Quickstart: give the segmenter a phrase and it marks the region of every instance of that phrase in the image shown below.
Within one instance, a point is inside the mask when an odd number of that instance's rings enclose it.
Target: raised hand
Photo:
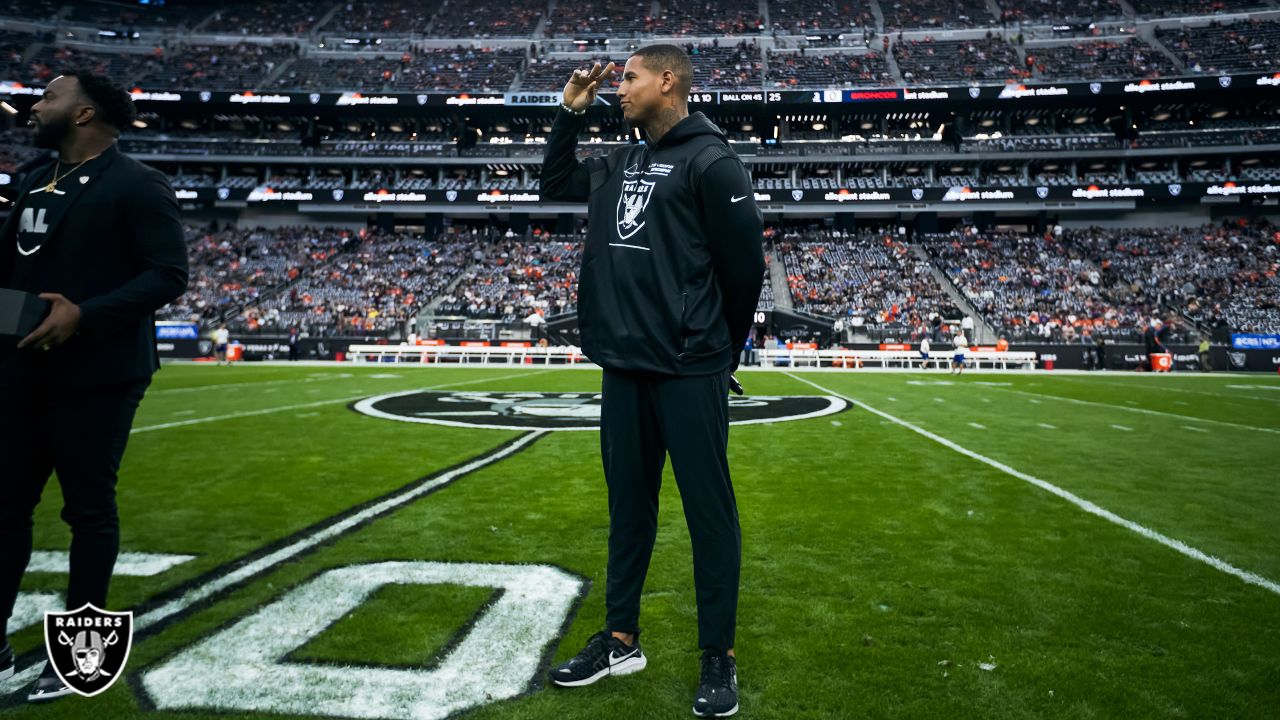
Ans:
[[[591,70],[580,69],[574,72],[565,87],[563,95],[563,104],[575,111],[585,110],[594,102],[600,84],[615,72],[615,63],[610,62],[603,68],[596,62]]]

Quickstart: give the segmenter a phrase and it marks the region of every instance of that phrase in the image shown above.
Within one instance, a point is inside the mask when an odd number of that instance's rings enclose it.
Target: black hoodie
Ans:
[[[589,227],[578,288],[578,320],[584,354],[605,369],[669,375],[711,374],[734,368],[751,326],[763,278],[763,222],[746,169],[730,147],[724,134],[699,111],[681,120],[655,144],[622,146],[604,158],[576,159],[576,143],[584,119],[560,109],[555,120],[542,167],[541,192],[545,199],[588,202]]]

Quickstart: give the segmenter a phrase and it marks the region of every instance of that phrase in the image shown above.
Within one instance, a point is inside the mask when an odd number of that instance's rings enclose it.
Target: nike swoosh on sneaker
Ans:
[[[749,196],[736,197],[732,197],[731,195],[731,203],[736,203],[747,198]]]
[[[614,665],[637,654],[638,650],[632,650],[632,651],[622,656],[618,656],[611,652],[609,658],[610,665]]]

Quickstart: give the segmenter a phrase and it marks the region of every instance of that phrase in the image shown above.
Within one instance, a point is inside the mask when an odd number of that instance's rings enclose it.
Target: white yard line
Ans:
[[[1212,392],[1173,387],[1167,385],[1152,385],[1141,381],[1135,382],[1111,382],[1100,380],[1081,378],[1065,378],[1070,382],[1084,382],[1091,385],[1102,385],[1123,388],[1134,388],[1184,394],[1191,394],[1231,400],[1255,400],[1275,403],[1280,402],[1280,398],[1276,398],[1230,393]],[[1226,388],[1247,389],[1249,386],[1237,386],[1227,385]]]
[[[864,403],[791,373],[786,373],[792,378],[832,396],[841,398],[854,405],[948,448],[1057,496],[1087,512],[1163,545],[1181,554],[1248,583],[1280,595],[1280,584],[1251,572],[1243,570],[1182,542],[1127,519],[1046,481],[1022,472],[1000,462],[963,447],[949,440]]]
[[[305,403],[273,407],[227,414],[158,424],[132,428],[131,434],[140,433],[225,420],[256,416],[292,410],[303,409],[339,403],[349,402],[368,397],[370,393],[366,392],[357,395]],[[421,390],[434,390],[481,383],[532,376],[546,371],[528,371],[500,376],[481,378],[426,387]]]
[[[1280,429],[1260,427],[1187,415],[1166,412],[1137,407],[1132,407],[1064,397],[1048,394],[1035,393],[1005,388],[992,387],[992,391],[1003,392],[1054,400],[1080,405],[1091,406],[1168,418],[1173,418],[1178,420],[1212,424],[1265,433],[1280,434]]]
[[[1054,425],[1043,423],[1038,423],[1039,427],[1046,429],[1052,430],[1056,430],[1058,428]]]
[[[974,422],[969,422],[968,425],[976,429],[983,430],[988,429],[984,425]]]
[[[1132,432],[1133,428],[1116,424],[1109,425],[1111,428],[1126,432]]]

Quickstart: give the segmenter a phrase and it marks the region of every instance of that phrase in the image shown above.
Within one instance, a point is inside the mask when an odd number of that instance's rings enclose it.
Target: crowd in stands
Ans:
[[[562,90],[571,74],[578,69],[589,68],[598,63],[604,68],[611,60],[620,68],[624,63],[624,59],[615,59],[602,55],[588,56],[560,57],[543,56],[531,59],[528,63],[522,76],[519,88],[525,91],[535,91],[558,92]],[[606,81],[604,88],[606,92],[611,88],[616,88],[621,80],[622,72],[615,72],[613,76]]]
[[[842,231],[785,231],[776,235],[774,245],[785,269],[794,308],[837,318],[862,318],[866,326],[889,327],[915,327],[950,304],[944,290],[931,273],[929,263],[913,255],[905,243],[886,233],[867,232],[851,234]]]
[[[856,54],[835,52],[823,54],[806,53],[802,50],[797,52],[769,52],[768,59],[766,81],[769,87],[791,89],[871,86],[876,87],[888,87],[894,84],[887,62],[882,54],[875,52]]]
[[[1069,21],[1097,21],[1123,18],[1123,10],[1118,0],[997,0],[1001,11],[1001,23],[1006,26],[1014,23],[1043,24],[1061,23]]]
[[[14,49],[7,50],[0,57],[11,79],[43,86],[67,68],[87,68],[107,75],[128,87],[147,89],[215,89],[238,90],[258,88],[276,67],[296,54],[295,47],[244,43],[236,45],[200,46],[177,45],[124,53],[95,52],[64,46],[44,45],[27,60],[18,60]]]
[[[1133,39],[1121,41],[1091,41],[1065,45],[1030,47],[1025,49],[1025,65],[1035,79],[1060,80],[1083,80],[1149,78],[1177,74],[1174,64],[1162,53],[1141,40]]]
[[[1190,72],[1207,73],[1275,71],[1280,53],[1280,20],[1245,20],[1227,24],[1212,23],[1207,26],[1156,29],[1156,37],[1182,61]]]
[[[712,89],[759,89],[762,76],[762,66],[761,51],[754,41],[743,40],[735,45],[720,45],[718,41],[694,45],[686,45],[686,50],[691,57],[694,73],[692,87],[694,91]]]
[[[425,34],[428,30],[430,22],[440,4],[439,0],[343,0],[341,9],[321,28],[325,32],[337,32],[362,35],[393,34]]]
[[[546,0],[506,0],[498,5],[476,2],[472,0],[446,0],[434,18],[431,35],[435,37],[452,38],[531,37],[547,7]]]
[[[929,28],[966,28],[993,25],[994,21],[984,0],[881,0],[880,5],[884,18],[884,26],[886,30]]]
[[[194,320],[209,324],[225,319],[233,320],[239,329],[257,329],[255,315],[247,309],[260,300],[270,297],[287,283],[295,280],[312,268],[326,263],[352,242],[353,233],[334,228],[297,227],[245,229],[231,228],[215,231],[190,227],[186,228],[190,277],[187,292],[178,300],[158,312],[158,320]]]
[[[876,22],[868,0],[787,0],[769,3],[770,23],[775,33],[782,32],[798,35],[826,32],[847,32],[856,28],[875,28]]]
[[[1113,292],[1119,299],[1142,306],[1158,305],[1169,307],[1211,329],[1222,324],[1243,332],[1280,333],[1280,230],[1265,221],[1253,223],[1234,222],[1185,228],[1135,228],[1115,230],[1092,228],[1068,231],[1067,240],[1082,248],[1107,275],[1114,278]]]
[[[356,90],[402,91],[436,90],[466,90],[490,92],[501,92],[507,90],[524,63],[524,52],[517,50],[491,50],[459,46],[455,48],[435,48],[388,55],[353,54],[349,57],[330,55],[297,58],[272,84],[280,89],[307,90],[334,87]]]
[[[660,0],[659,14],[653,19],[653,30],[654,34],[681,36],[741,35],[761,32],[764,27],[764,18],[759,15],[756,3],[746,3],[733,0]]]
[[[653,32],[654,21],[651,12],[652,0],[599,0],[584,7],[569,3],[557,3],[547,20],[545,33],[548,37],[567,38],[594,37],[600,36],[625,38]]]
[[[1003,39],[989,34],[986,38],[963,40],[910,40],[894,43],[892,49],[903,78],[908,84],[937,83],[997,83],[1026,76],[1014,47]]]
[[[1226,12],[1239,12],[1252,9],[1258,9],[1270,7],[1267,0],[1129,0],[1129,4],[1140,17],[1181,16],[1199,16],[1220,14]]]
[[[321,18],[322,11],[326,11],[332,6],[326,3],[248,2],[238,2],[216,7],[211,17],[199,26],[201,31],[225,34],[230,33],[244,35],[278,35],[301,36],[311,30]]]
[[[435,310],[437,315],[456,315],[511,323],[521,321],[536,312],[545,317],[574,311],[577,299],[577,275],[582,264],[583,236],[539,234],[528,237],[498,237],[475,248],[472,268],[467,271],[456,289],[441,299]]]

